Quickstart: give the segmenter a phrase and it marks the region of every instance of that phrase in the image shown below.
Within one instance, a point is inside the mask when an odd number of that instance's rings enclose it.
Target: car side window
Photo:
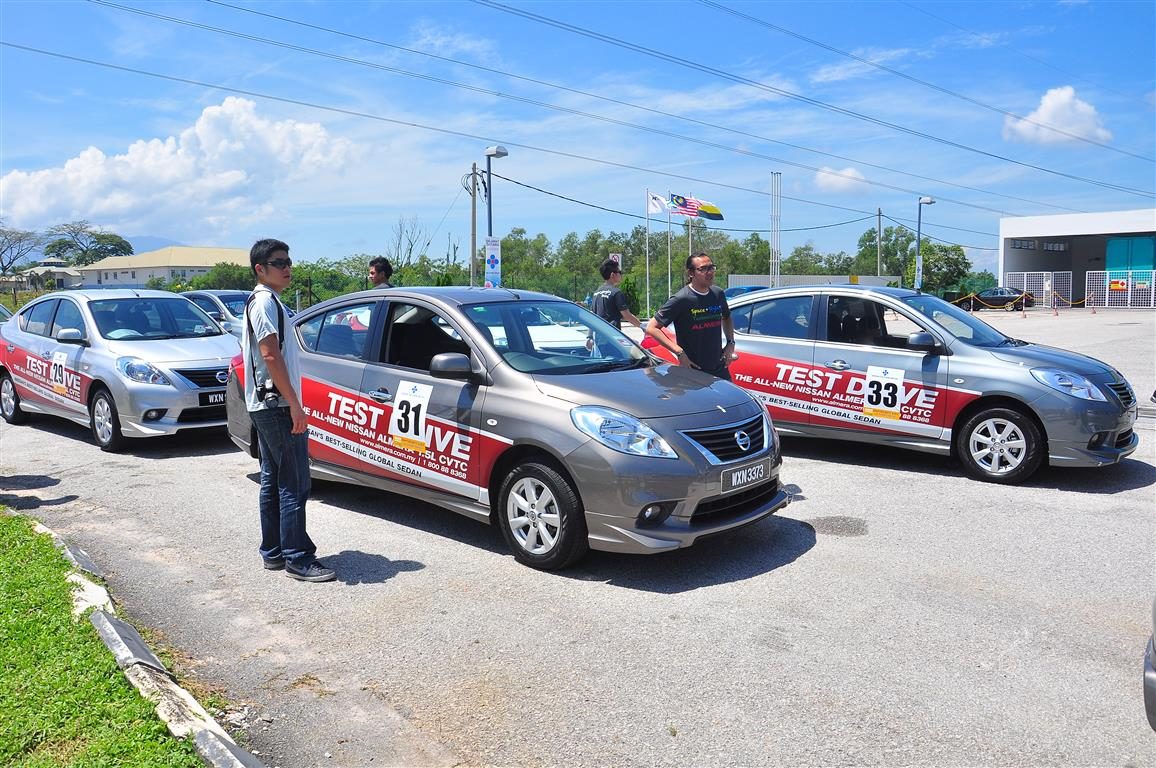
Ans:
[[[809,327],[813,300],[813,296],[793,296],[764,301],[754,306],[750,314],[749,334],[783,338],[804,339],[809,338]]]
[[[21,315],[23,330],[31,334],[43,336],[48,336],[50,331],[52,318],[59,300],[49,300],[38,303]]]
[[[442,353],[453,352],[470,355],[470,348],[460,335],[446,319],[429,308],[402,302],[396,302],[391,305],[387,331],[385,362],[392,365],[428,371],[433,357]]]
[[[884,306],[873,301],[856,296],[828,296],[826,340],[859,345],[876,346],[882,344]]]
[[[83,336],[87,336],[84,320],[78,307],[70,300],[61,299],[57,310],[50,335],[54,338],[58,336],[59,332],[64,329],[75,329],[80,331]]]
[[[306,348],[319,353],[351,358],[361,358],[364,353],[375,302],[367,302],[360,304],[341,306],[308,321],[300,326],[301,339]]]
[[[200,308],[207,313],[220,313],[220,308],[209,299],[201,296],[188,296],[189,299]]]

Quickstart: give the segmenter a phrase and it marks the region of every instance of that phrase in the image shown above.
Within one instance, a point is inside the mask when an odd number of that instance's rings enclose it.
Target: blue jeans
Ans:
[[[306,532],[306,503],[312,488],[308,460],[308,434],[292,434],[292,420],[287,407],[249,412],[259,437],[260,463],[260,480],[259,503],[261,531],[260,555],[267,560],[283,559],[295,569],[303,569],[315,560],[316,547]]]

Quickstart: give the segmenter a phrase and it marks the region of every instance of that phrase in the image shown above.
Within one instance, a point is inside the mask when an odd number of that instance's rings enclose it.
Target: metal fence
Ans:
[[[1072,290],[1073,276],[1071,271],[1065,272],[1010,272],[1005,275],[1004,285],[1015,290],[1031,293],[1035,300],[1033,306],[1025,309],[1037,310],[1068,307],[1072,305]]]
[[[1134,308],[1156,308],[1156,292],[1152,289],[1156,281],[1156,270],[1112,270],[1086,273],[1086,306],[1095,307]]]

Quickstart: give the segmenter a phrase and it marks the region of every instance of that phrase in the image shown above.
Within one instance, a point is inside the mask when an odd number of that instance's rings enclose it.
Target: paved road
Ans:
[[[493,530],[447,512],[394,496],[320,483],[310,510],[313,536],[342,579],[335,584],[303,584],[261,569],[256,547],[256,466],[219,434],[135,442],[126,455],[101,454],[78,426],[41,418],[24,427],[0,426],[0,498],[36,516],[93,555],[124,607],[180,649],[194,675],[247,705],[245,742],[272,766],[473,765],[673,766],[750,764],[1015,765],[1156,765],[1156,740],[1143,715],[1141,669],[1153,594],[1152,513],[1156,483],[1156,421],[1141,421],[1141,451],[1117,467],[1043,472],[1027,487],[1006,488],[969,481],[949,460],[907,452],[803,441],[787,442],[783,479],[796,487],[796,501],[778,518],[681,552],[647,558],[596,554],[564,574],[542,574],[515,564]],[[1153,316],[1104,312],[1079,318],[993,314],[992,321],[1020,338],[1089,350],[1121,368],[1141,392],[1153,383]]]

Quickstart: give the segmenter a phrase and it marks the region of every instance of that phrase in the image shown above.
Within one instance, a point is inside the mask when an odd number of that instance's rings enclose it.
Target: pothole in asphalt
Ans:
[[[814,529],[816,533],[821,534],[844,537],[867,536],[867,522],[860,518],[844,516],[831,516],[812,519],[807,521]]]

